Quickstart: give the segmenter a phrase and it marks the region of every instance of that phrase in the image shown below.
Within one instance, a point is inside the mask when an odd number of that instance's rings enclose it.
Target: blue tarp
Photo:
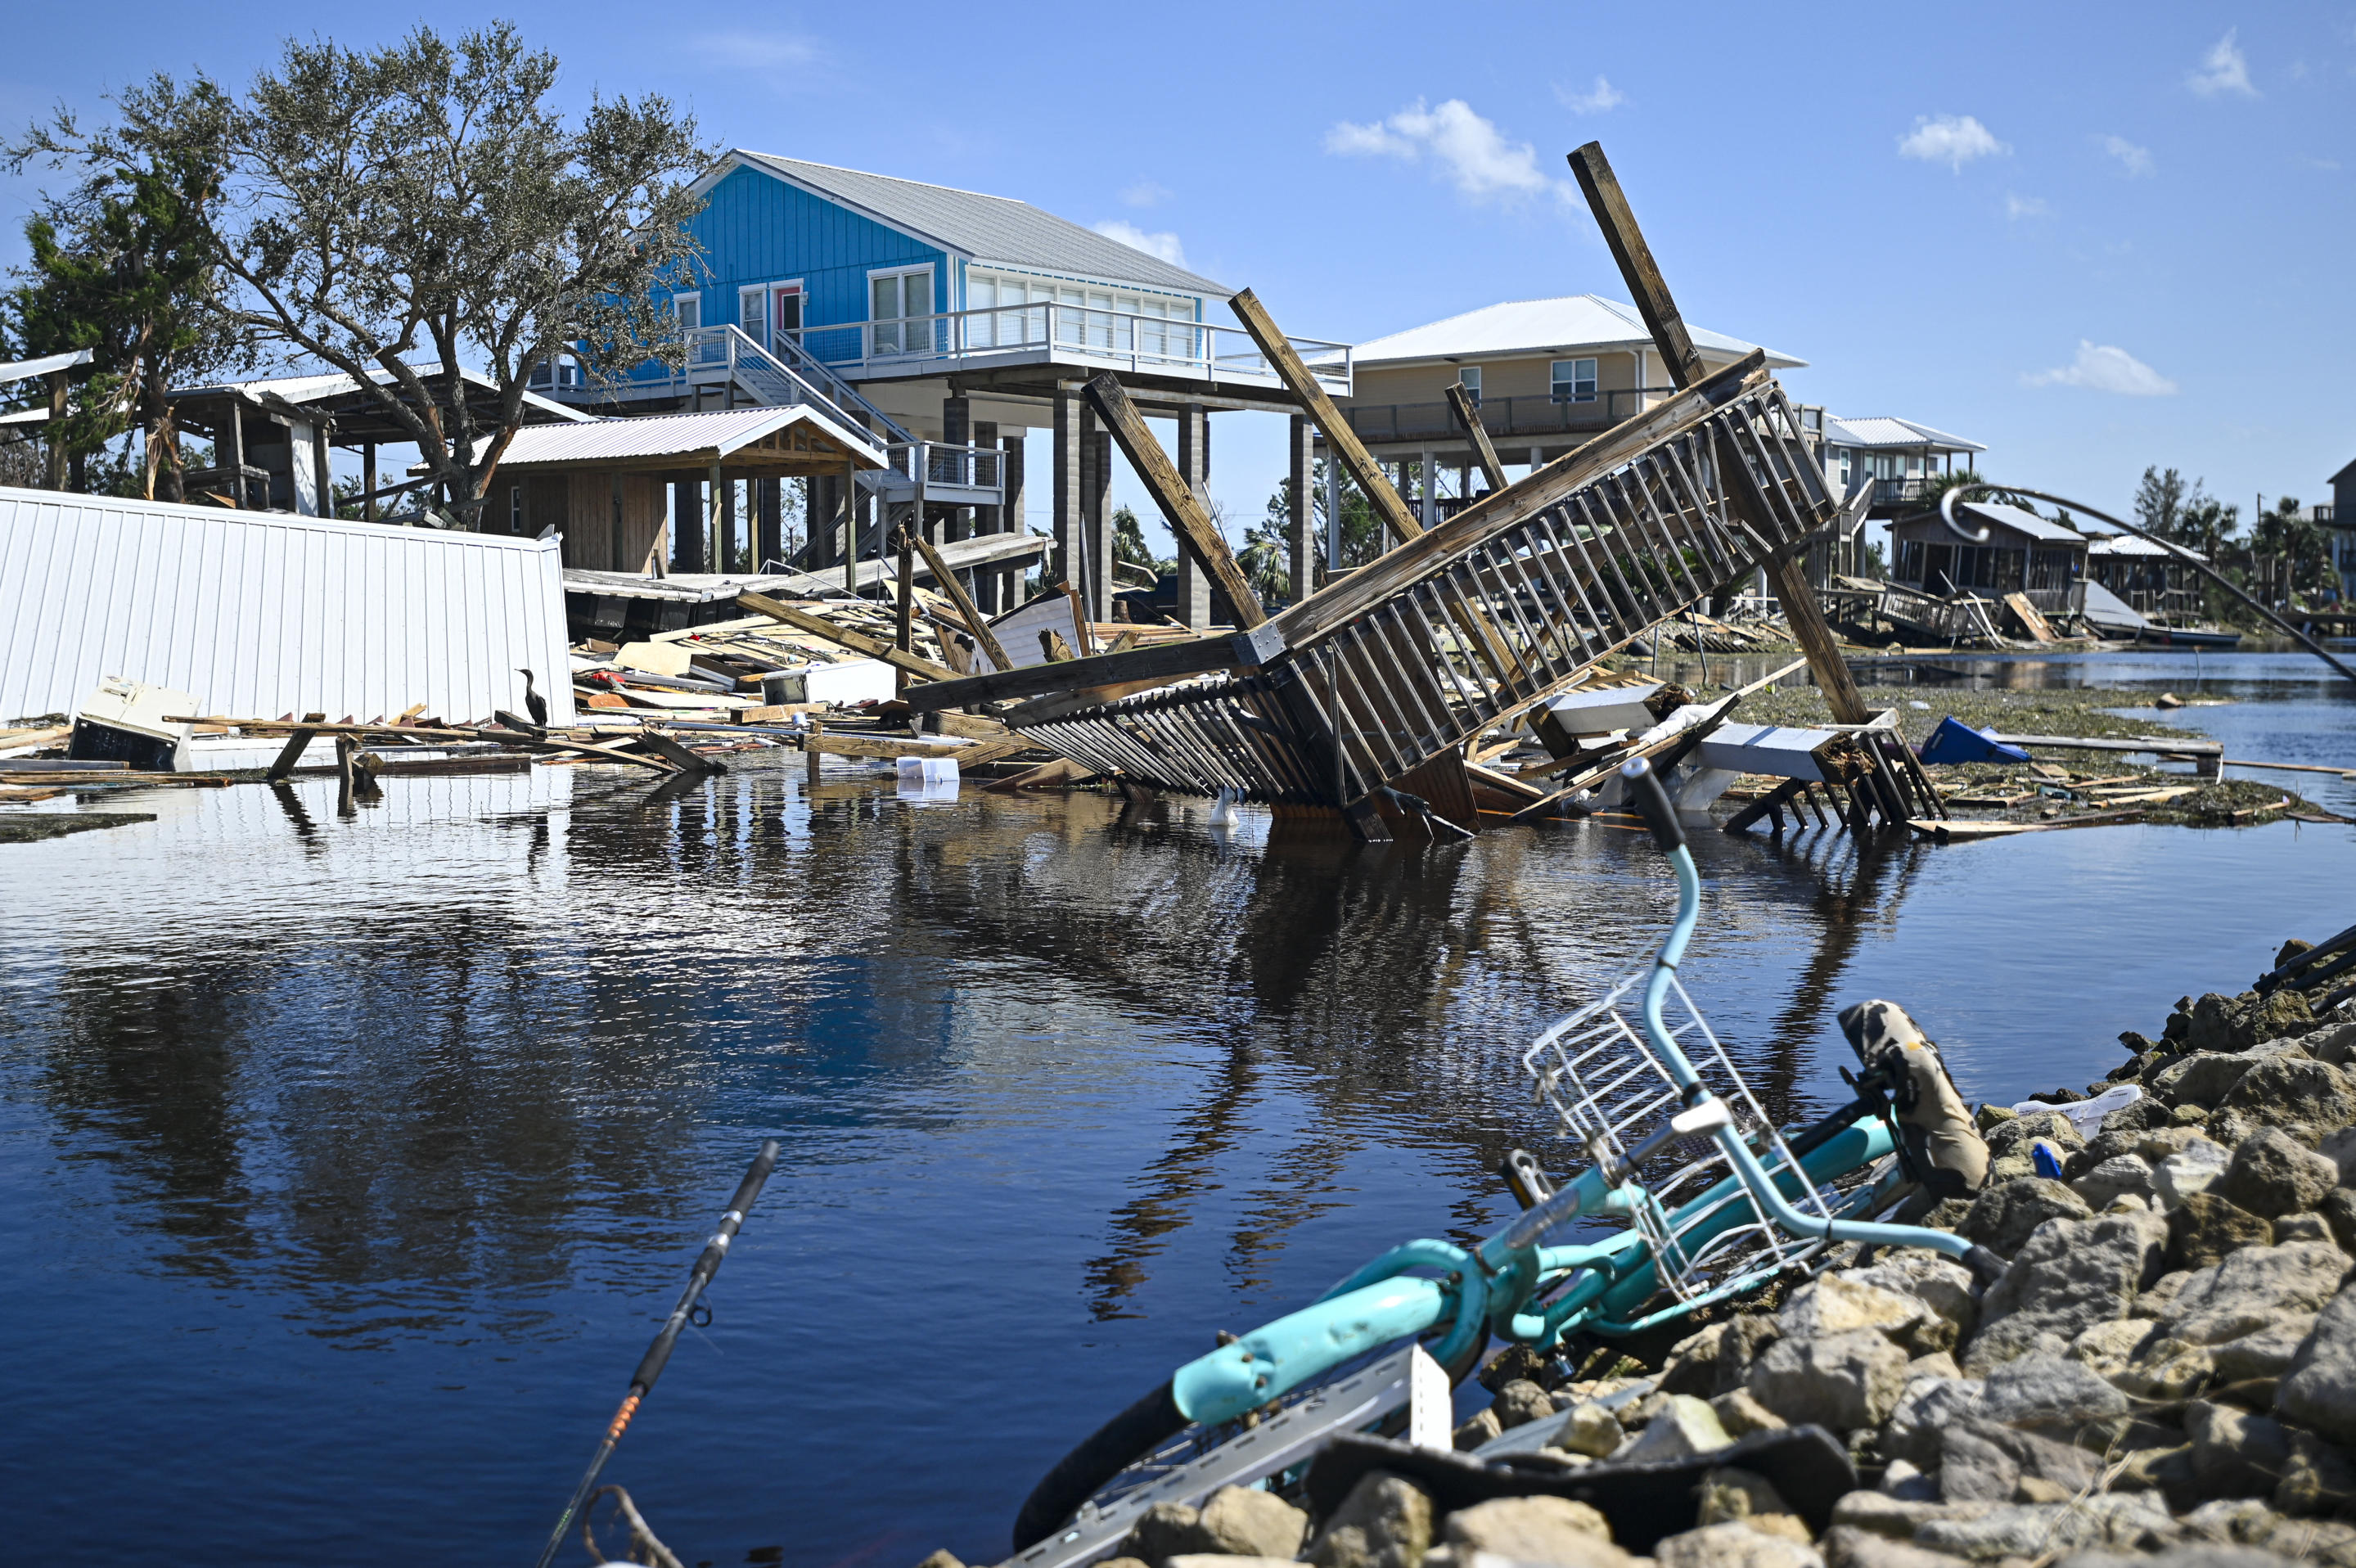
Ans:
[[[1995,732],[1975,730],[1951,715],[1942,721],[1919,749],[1918,756],[1923,763],[1948,764],[1980,762],[2026,763],[2032,760],[2028,753],[2014,746],[1998,744],[1993,737]]]

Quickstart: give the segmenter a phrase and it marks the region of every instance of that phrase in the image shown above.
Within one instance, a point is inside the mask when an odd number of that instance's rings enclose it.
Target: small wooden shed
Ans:
[[[669,525],[713,528],[729,486],[741,480],[830,476],[849,482],[855,472],[886,467],[886,455],[872,435],[812,405],[799,404],[585,422],[519,430],[498,467],[495,493],[505,495],[519,533],[536,534],[552,526],[562,534],[565,567],[658,575],[667,556]],[[664,492],[667,483],[682,498],[701,497],[701,510],[674,519]]]

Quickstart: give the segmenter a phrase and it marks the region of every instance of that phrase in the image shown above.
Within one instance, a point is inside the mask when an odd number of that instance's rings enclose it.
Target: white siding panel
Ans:
[[[521,706],[520,667],[534,669],[557,724],[573,717],[558,542],[0,488],[0,719],[76,710],[102,676],[116,675],[194,693],[205,711],[249,718],[316,711],[366,719],[423,703],[429,714],[460,722]]]

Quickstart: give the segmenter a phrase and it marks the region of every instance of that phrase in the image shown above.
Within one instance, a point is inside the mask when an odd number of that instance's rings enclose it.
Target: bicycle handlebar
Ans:
[[[1620,769],[1625,791],[1648,825],[1656,845],[1665,854],[1686,846],[1685,832],[1657,776],[1645,758],[1633,758]]]

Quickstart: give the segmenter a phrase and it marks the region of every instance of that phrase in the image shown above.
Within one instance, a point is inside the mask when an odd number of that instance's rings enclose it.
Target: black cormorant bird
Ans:
[[[524,701],[527,711],[535,726],[545,728],[549,719],[549,708],[546,699],[535,690],[533,672],[527,669],[519,669],[518,672],[525,678],[526,686]]]

